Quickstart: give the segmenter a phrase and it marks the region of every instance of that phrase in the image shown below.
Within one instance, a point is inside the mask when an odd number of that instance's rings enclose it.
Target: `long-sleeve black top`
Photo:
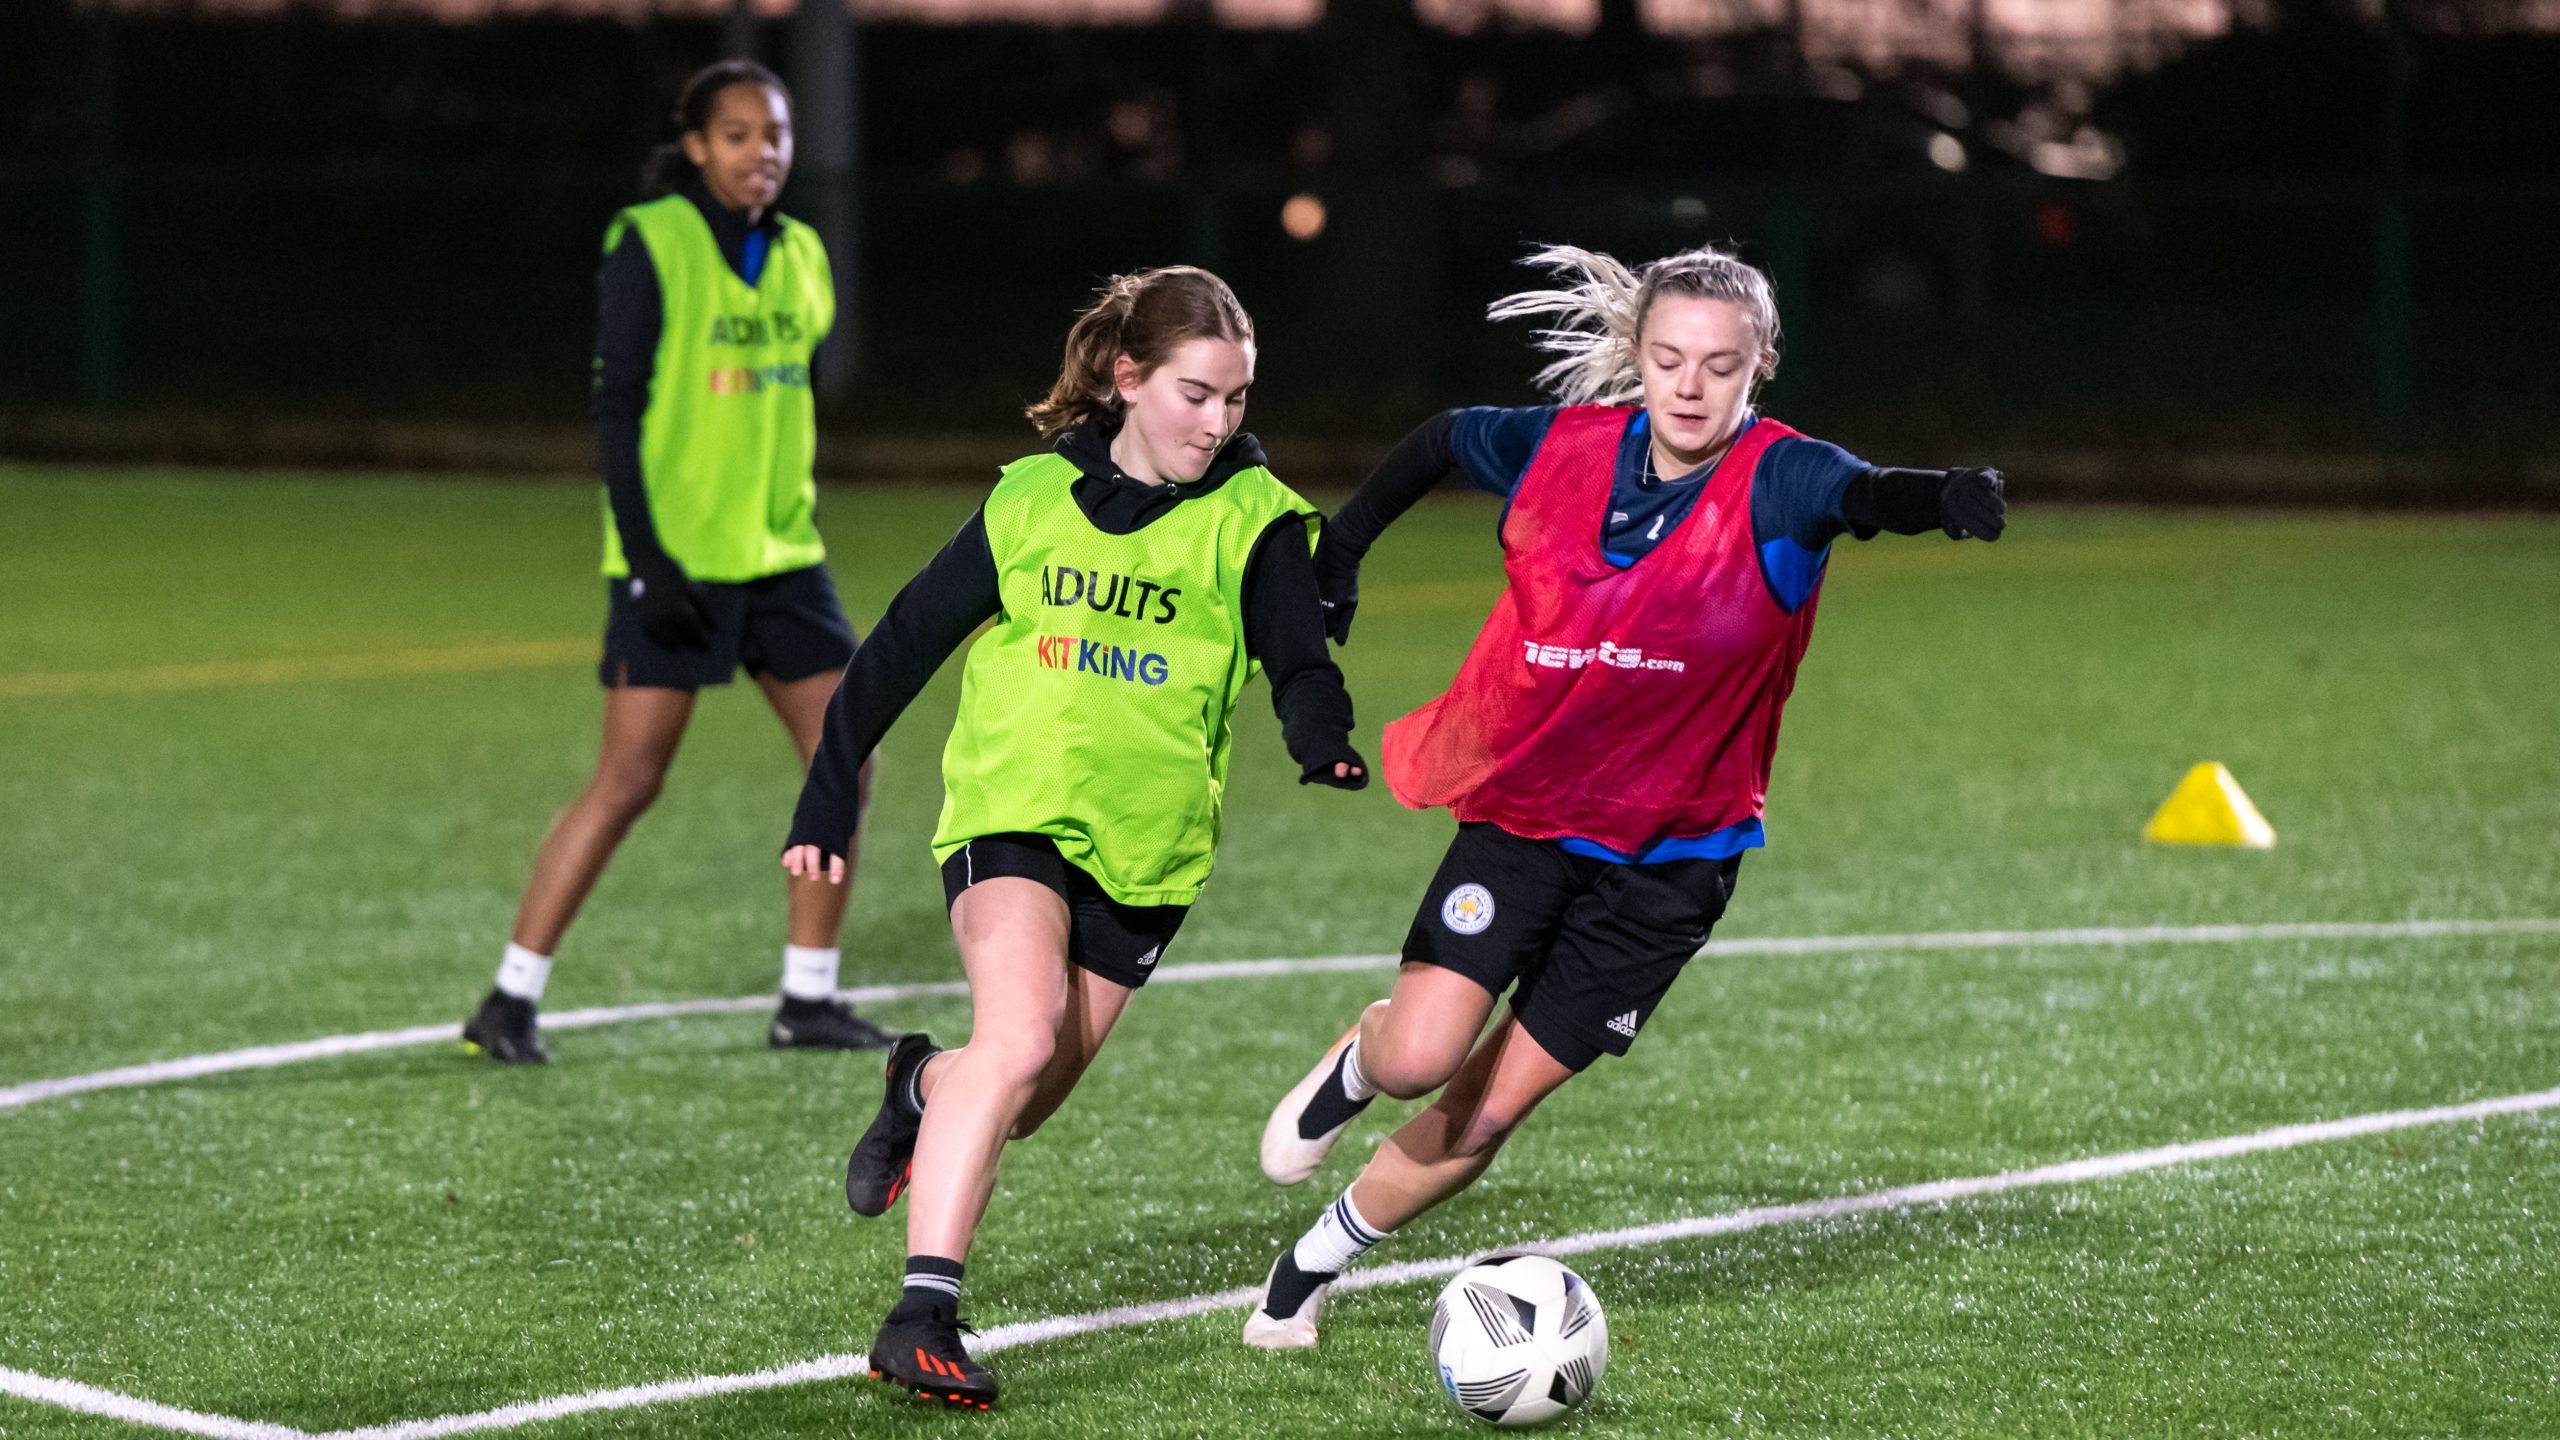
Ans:
[[[643,479],[640,455],[641,422],[649,402],[656,353],[665,321],[663,295],[651,256],[637,226],[628,226],[606,257],[598,275],[598,323],[592,367],[592,403],[599,466],[615,528],[626,556],[637,570],[668,559],[654,527]],[[700,209],[730,267],[751,285],[781,231],[779,217],[769,209],[754,222],[712,199],[697,177],[688,176],[676,191]]]
[[[828,707],[823,737],[795,813],[786,848],[807,843],[838,854],[857,824],[856,783],[859,767],[944,661],[1002,607],[1000,585],[981,509],[898,594],[858,650]],[[1247,652],[1263,664],[1287,748],[1307,779],[1352,756],[1347,743],[1355,715],[1339,669],[1327,651],[1304,517],[1293,514],[1274,520],[1256,540],[1244,576],[1242,621]],[[1266,463],[1255,437],[1239,434],[1221,451],[1202,480],[1185,484],[1147,484],[1125,475],[1108,457],[1115,425],[1092,425],[1061,435],[1057,448],[1082,472],[1071,488],[1077,506],[1096,528],[1111,535],[1135,533],[1181,504],[1212,492],[1239,471]]]

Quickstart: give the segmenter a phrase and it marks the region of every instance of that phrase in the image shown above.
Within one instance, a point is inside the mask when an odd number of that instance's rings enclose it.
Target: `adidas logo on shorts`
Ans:
[[[1635,1036],[1639,1024],[1638,1011],[1629,1011],[1606,1022],[1607,1028],[1614,1032],[1630,1038]]]

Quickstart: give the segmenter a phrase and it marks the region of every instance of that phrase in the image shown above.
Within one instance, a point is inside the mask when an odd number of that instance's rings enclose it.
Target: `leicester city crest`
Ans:
[[[1450,931],[1464,936],[1482,933],[1491,923],[1495,914],[1495,902],[1489,891],[1481,884],[1465,883],[1449,892],[1441,908],[1441,920]]]

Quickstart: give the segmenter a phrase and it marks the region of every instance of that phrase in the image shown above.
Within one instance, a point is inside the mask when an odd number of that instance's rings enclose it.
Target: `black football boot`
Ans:
[[[926,1035],[917,1032],[900,1038],[891,1049],[887,1062],[883,1098],[876,1115],[852,1151],[848,1162],[845,1189],[849,1206],[860,1216],[876,1217],[885,1213],[905,1192],[921,1117],[908,1103],[908,1090],[915,1072],[941,1049]]]
[[[896,1036],[855,1013],[849,1003],[838,999],[806,1000],[784,996],[768,1030],[768,1041],[774,1049],[804,1048],[855,1051],[884,1049],[892,1043]]]
[[[462,1028],[461,1036],[466,1052],[504,1064],[545,1064],[550,1059],[538,1036],[536,1003],[493,989]]]

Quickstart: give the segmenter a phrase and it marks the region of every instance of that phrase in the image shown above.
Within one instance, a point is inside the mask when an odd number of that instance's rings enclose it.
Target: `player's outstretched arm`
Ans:
[[[1263,664],[1288,752],[1301,768],[1300,781],[1353,790],[1366,787],[1367,762],[1349,743],[1355,715],[1342,675],[1326,649],[1327,627],[1307,541],[1305,516],[1287,515],[1273,522],[1257,541],[1245,578],[1243,621],[1248,652]]]
[[[1001,607],[1000,591],[981,513],[970,518],[925,568],[903,588],[857,651],[828,706],[822,737],[796,808],[781,862],[792,875],[841,883],[845,872],[843,851],[858,822],[860,769],[893,722],[922,690],[945,659]]]
[[[1852,480],[1841,497],[1840,514],[1852,534],[1863,540],[1880,532],[1920,534],[1936,528],[1954,539],[1998,540],[2005,529],[2005,476],[1996,468],[1970,466],[1938,471],[1874,466]]]
[[[1388,453],[1336,516],[1323,523],[1313,560],[1325,629],[1335,644],[1346,644],[1358,602],[1358,569],[1368,550],[1384,530],[1452,472],[1457,464],[1452,437],[1459,411],[1451,410],[1434,415],[1407,435]]]

